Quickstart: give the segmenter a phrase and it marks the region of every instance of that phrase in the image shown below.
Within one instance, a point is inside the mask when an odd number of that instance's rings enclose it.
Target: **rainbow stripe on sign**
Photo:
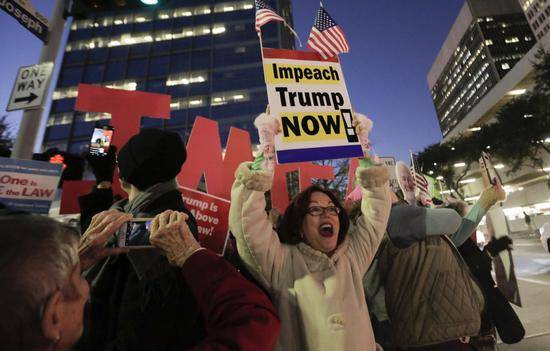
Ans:
[[[303,162],[319,160],[319,154],[325,159],[350,158],[363,157],[362,149],[353,145],[340,146],[324,147],[309,149],[298,149],[277,151],[276,154],[278,163],[284,163]]]
[[[264,72],[271,114],[280,120],[281,132],[275,138],[276,157],[279,164],[320,160],[362,157],[363,153],[353,122],[351,104],[340,65],[337,58],[323,59],[317,53],[264,48],[263,56]]]

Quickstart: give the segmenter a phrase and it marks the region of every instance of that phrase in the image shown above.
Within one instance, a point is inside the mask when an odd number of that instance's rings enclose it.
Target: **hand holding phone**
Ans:
[[[481,170],[484,187],[488,187],[492,185],[502,184],[501,178],[492,163],[490,155],[486,152],[482,152],[482,156],[479,158],[479,162]]]
[[[111,144],[114,131],[114,128],[110,126],[105,126],[101,127],[95,127],[92,135],[90,143],[89,152],[92,155],[103,156],[107,156]]]
[[[130,249],[150,249],[154,248],[150,242],[150,236],[151,224],[154,218],[134,218],[121,226],[117,238],[118,247],[122,247]]]
[[[105,181],[112,182],[116,165],[116,153],[117,149],[116,146],[111,144],[109,148],[108,152],[106,156],[102,156],[95,154],[88,153],[86,159],[95,177],[98,184]]]
[[[182,267],[188,258],[194,253],[202,248],[192,234],[189,227],[186,222],[188,215],[184,213],[170,210],[168,210],[156,216],[151,226],[151,242],[163,252],[170,263],[175,266]]]
[[[101,260],[109,256],[116,255],[128,251],[123,248],[104,247],[107,242],[116,232],[119,227],[124,225],[133,216],[114,210],[109,210],[98,213],[94,216],[88,228],[81,238],[78,249],[82,270],[86,270]]]

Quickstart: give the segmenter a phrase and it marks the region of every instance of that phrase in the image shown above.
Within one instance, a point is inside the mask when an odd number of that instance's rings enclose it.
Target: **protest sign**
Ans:
[[[230,201],[202,192],[188,188],[180,187],[184,203],[196,219],[199,233],[199,240],[202,246],[211,250],[220,255],[223,255],[228,234],[228,220]]]
[[[47,214],[54,198],[61,174],[62,168],[62,164],[53,164],[46,162],[4,158],[0,158],[0,202],[12,210],[22,211],[33,213]]]
[[[296,162],[343,158],[362,157],[363,153],[357,134],[352,124],[353,116],[351,104],[340,65],[336,57],[324,60],[317,53],[264,48],[263,53],[264,76],[267,88],[270,113],[280,120],[281,132],[275,138],[276,155],[278,164]]]
[[[389,173],[389,178],[390,186],[394,192],[396,192],[400,190],[400,189],[397,176],[396,169],[395,170],[396,161],[394,157],[379,157],[379,158],[381,162],[387,169]]]

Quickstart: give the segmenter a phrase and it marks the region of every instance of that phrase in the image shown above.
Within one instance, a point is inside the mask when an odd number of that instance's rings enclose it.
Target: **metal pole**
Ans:
[[[23,115],[11,157],[23,159],[31,159],[32,157],[37,136],[40,128],[42,115],[44,110],[41,106],[40,108],[31,110],[26,110]],[[64,28],[65,21],[63,15],[65,8],[66,0],[57,0],[50,22],[50,30],[48,38],[48,43],[43,46],[38,63],[49,62],[55,63],[58,51]],[[44,102],[49,98],[49,85],[46,90],[46,94]]]

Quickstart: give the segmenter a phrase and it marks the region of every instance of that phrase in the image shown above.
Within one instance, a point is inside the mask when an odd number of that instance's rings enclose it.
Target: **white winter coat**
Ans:
[[[303,243],[296,245],[281,244],[265,211],[264,192],[271,188],[272,175],[262,171],[249,171],[250,163],[244,163],[238,168],[231,194],[230,228],[237,241],[238,252],[249,270],[270,293],[282,323],[277,349],[286,351],[299,350],[329,351],[342,350],[376,350],[375,343],[363,289],[362,279],[371,262],[385,231],[390,209],[390,203],[387,171],[381,167],[357,170],[357,176],[363,186],[362,216],[357,222],[357,226],[350,229],[346,238],[338,247],[331,257]]]

